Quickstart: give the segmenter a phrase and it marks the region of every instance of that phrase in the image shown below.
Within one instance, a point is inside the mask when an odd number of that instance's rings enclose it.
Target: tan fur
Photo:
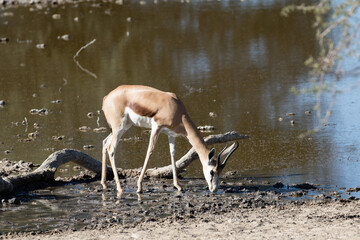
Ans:
[[[209,158],[209,150],[182,102],[174,93],[164,92],[154,88],[138,85],[122,85],[111,91],[108,95],[104,97],[102,109],[109,124],[112,129],[112,133],[104,140],[103,151],[103,169],[105,169],[107,153],[109,154],[110,160],[113,170],[118,192],[123,192],[116,172],[115,159],[115,150],[121,136],[131,125],[127,122],[123,123],[128,120],[125,114],[126,108],[130,108],[135,114],[152,119],[151,134],[148,149],[144,163],[138,182],[138,192],[142,192],[142,181],[148,161],[154,149],[158,134],[165,128],[179,135],[184,136],[196,150],[203,166],[203,172],[208,174],[212,168],[214,171],[216,162]],[[169,140],[174,181],[174,185],[180,190],[182,189],[178,183],[174,158],[175,154],[175,138],[170,133]],[[101,182],[104,188],[106,188],[105,179],[106,181],[106,171],[103,170]],[[206,175],[207,181],[211,178]],[[214,164],[209,165],[209,162]]]
[[[187,112],[186,108],[182,102],[174,93],[164,92],[154,88],[138,85],[123,85],[118,87],[105,96],[103,102],[103,110],[106,118],[110,126],[117,129],[120,124],[123,117],[125,107],[129,107],[136,113],[142,116],[151,117],[155,120],[159,127],[165,127],[178,134],[186,137],[198,152],[206,158],[209,151],[200,134]]]

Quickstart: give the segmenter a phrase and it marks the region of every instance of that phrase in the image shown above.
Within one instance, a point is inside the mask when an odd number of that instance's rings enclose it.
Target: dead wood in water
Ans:
[[[212,135],[208,136],[204,139],[207,145],[209,145],[221,143],[238,140],[241,139],[250,138],[246,135],[239,135],[237,132],[233,131],[224,134]],[[194,148],[191,148],[184,156],[177,161],[176,160],[177,173],[179,173],[184,172],[186,167],[190,165],[194,160],[198,159],[198,155],[195,150]],[[159,177],[168,178],[172,177],[172,170],[171,165],[169,165],[164,167],[158,168],[147,169],[146,174],[149,177]]]
[[[98,174],[101,174],[101,162],[84,153],[77,150],[69,149],[63,149],[53,153],[43,162],[41,166],[32,172],[19,175],[10,176],[5,178],[0,178],[0,194],[13,192],[35,183],[40,182],[49,182],[54,181],[54,177],[55,173],[60,166],[66,163],[71,162],[75,163],[85,168]],[[247,138],[249,137],[245,135],[240,135],[234,131],[229,133],[208,136],[204,140],[209,145]],[[179,173],[184,171],[186,167],[190,165],[194,160],[198,159],[198,155],[192,147],[183,157],[176,162],[176,164]],[[159,168],[151,168],[146,171],[146,175],[149,177],[172,177],[171,165]],[[140,174],[141,168],[136,169],[118,169],[119,177],[133,177]],[[111,168],[108,165],[107,170],[107,176],[111,177],[113,176]]]

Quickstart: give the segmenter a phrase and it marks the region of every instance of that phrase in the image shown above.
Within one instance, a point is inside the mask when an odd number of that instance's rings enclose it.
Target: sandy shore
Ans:
[[[313,201],[298,205],[294,203],[289,204],[282,207],[276,206],[271,206],[263,208],[239,208],[223,214],[215,214],[206,213],[198,215],[193,218],[179,219],[168,218],[163,220],[154,222],[150,221],[144,222],[132,227],[120,225],[93,230],[73,231],[35,235],[8,236],[7,239],[122,239],[265,239],[360,239],[360,202],[356,200],[354,201],[338,201],[325,203],[321,203]]]
[[[121,179],[122,184],[127,187],[127,193],[119,200],[115,199],[114,181],[110,181],[110,188],[104,191],[97,180],[84,175],[81,183],[75,182],[67,188],[60,184],[57,189],[59,196],[76,196],[77,201],[71,204],[72,208],[68,208],[63,218],[58,220],[55,227],[48,225],[48,230],[35,232],[20,232],[0,233],[0,239],[157,239],[312,239],[360,239],[360,199],[350,195],[347,199],[341,198],[340,193],[335,191],[325,191],[313,184],[306,183],[286,186],[280,182],[273,183],[255,179],[241,178],[234,173],[228,172],[222,182],[220,193],[216,194],[210,194],[203,185],[203,179],[182,179],[186,191],[178,192],[172,187],[171,180],[152,179],[144,182],[146,192],[136,199],[128,200],[136,196],[136,178]],[[10,211],[12,207],[20,206],[25,209],[29,204],[39,204],[38,199],[24,196],[15,196],[20,205],[5,203],[1,205]],[[27,163],[3,161],[5,174],[14,173],[14,169],[31,170]],[[80,216],[83,212],[86,203],[86,211],[91,217],[83,220],[70,221],[75,216]],[[59,199],[46,204],[63,206],[67,206],[64,199]],[[81,228],[76,228],[76,221],[83,221],[85,226]],[[30,221],[45,221],[41,217]]]

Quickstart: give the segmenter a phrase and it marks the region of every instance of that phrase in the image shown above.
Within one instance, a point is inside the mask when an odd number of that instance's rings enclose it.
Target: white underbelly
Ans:
[[[132,110],[130,108],[126,107],[125,110],[125,116],[127,116],[131,123],[133,125],[138,127],[151,128],[154,120],[153,119],[153,118],[142,116],[137,114]]]
[[[142,116],[138,114],[137,114],[131,109],[127,107],[125,109],[125,116],[129,122],[126,123],[129,125],[133,125],[138,127],[149,128],[150,128],[151,130],[152,126],[156,126],[156,123],[153,118]],[[165,127],[164,126],[161,130],[162,133],[164,133],[169,136],[176,137],[180,135],[176,133]]]

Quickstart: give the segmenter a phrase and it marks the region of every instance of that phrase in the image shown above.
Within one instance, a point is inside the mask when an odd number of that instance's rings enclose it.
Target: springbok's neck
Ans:
[[[187,133],[186,137],[191,145],[192,145],[199,156],[199,158],[203,165],[208,163],[208,155],[210,151],[205,142],[199,131],[197,129],[195,125],[192,121],[190,117],[188,115],[184,115],[183,118],[183,122],[185,129]]]

